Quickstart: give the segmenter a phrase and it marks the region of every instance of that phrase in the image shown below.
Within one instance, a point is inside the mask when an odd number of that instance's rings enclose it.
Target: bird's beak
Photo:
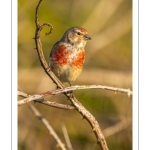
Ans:
[[[91,37],[87,34],[85,34],[84,37],[86,40],[91,40]]]

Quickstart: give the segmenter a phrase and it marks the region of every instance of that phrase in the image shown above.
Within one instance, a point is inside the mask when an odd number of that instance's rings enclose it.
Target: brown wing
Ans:
[[[53,53],[54,47],[60,42],[58,41],[57,41],[52,48],[50,52],[49,58],[50,57],[52,56],[52,51]]]

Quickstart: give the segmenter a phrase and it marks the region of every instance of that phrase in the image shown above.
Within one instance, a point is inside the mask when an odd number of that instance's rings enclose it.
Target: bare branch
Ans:
[[[18,92],[18,96],[27,97],[31,96],[23,92],[19,91]]]
[[[67,131],[66,127],[63,122],[62,127],[62,129],[66,142],[68,149],[69,150],[73,150],[69,137]]]
[[[65,146],[57,135],[55,131],[53,129],[49,123],[39,112],[30,102],[28,105],[31,110],[35,115],[36,116],[37,116],[39,120],[43,123],[48,130],[49,132],[57,143],[58,143],[58,147],[62,150],[66,150]]]
[[[53,107],[61,109],[70,110],[76,110],[76,108],[74,106],[65,104],[62,104],[54,102],[47,101],[43,99],[37,99],[39,100],[34,100],[34,102],[36,102],[47,105]]]
[[[65,104],[61,104],[54,102],[47,101],[41,98],[37,99],[33,101],[36,102],[46,105],[57,108],[61,109],[72,110],[76,109],[74,106]],[[18,96],[26,97],[27,99],[22,100],[18,101],[18,106],[23,105],[21,104],[25,104],[32,101],[34,99],[30,98],[30,100],[28,100],[28,97],[31,97],[32,97],[32,96],[22,92],[18,91]],[[37,94],[36,99],[38,96]]]
[[[35,100],[40,99],[46,96],[50,95],[54,95],[62,93],[66,93],[70,91],[85,89],[103,89],[113,91],[116,93],[117,92],[127,93],[129,97],[131,94],[132,96],[132,91],[129,89],[118,88],[106,86],[98,85],[84,85],[80,86],[76,85],[77,86],[66,87],[66,88],[54,90],[45,92],[40,94],[36,94],[28,97],[19,101],[18,100],[18,105],[21,105],[29,102]]]
[[[127,93],[129,97],[131,94],[132,96],[132,91],[130,89],[126,89],[114,87],[107,86],[101,85],[79,85],[81,86],[77,85],[76,86],[72,86],[61,89],[53,90],[54,91],[49,91],[42,93],[43,96],[52,95],[54,95],[62,93],[66,93],[70,91],[85,89],[100,89],[114,91],[115,93],[118,92]]]

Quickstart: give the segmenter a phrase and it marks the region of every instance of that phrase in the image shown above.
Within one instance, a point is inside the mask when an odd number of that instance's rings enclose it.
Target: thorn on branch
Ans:
[[[35,39],[39,39],[40,37],[40,35],[39,34],[36,38],[35,36]]]
[[[99,144],[98,140],[94,145],[95,146],[99,145]]]
[[[86,119],[84,115],[82,119],[82,120]]]
[[[93,127],[92,132],[96,131],[96,128],[94,128]]]

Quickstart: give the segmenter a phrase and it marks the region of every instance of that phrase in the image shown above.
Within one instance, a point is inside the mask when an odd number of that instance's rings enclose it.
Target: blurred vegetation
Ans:
[[[39,12],[40,23],[47,22],[52,24],[54,28],[52,34],[46,37],[44,33],[50,30],[46,27],[43,29],[41,37],[44,53],[47,60],[48,61],[50,51],[55,42],[60,39],[66,29],[73,26],[80,26],[85,27],[92,38],[93,39],[86,44],[86,58],[83,70],[81,74],[73,84],[74,85],[87,84],[98,84],[132,89],[132,1],[130,0],[81,0],[54,0],[43,0]],[[33,38],[35,33],[35,24],[34,20],[35,14],[35,9],[39,0],[26,1],[20,0],[18,2],[18,89],[30,94],[39,93],[49,90],[55,89],[56,87],[44,72],[40,64],[36,50],[34,49],[35,45]],[[78,99],[95,117],[98,121],[102,130],[106,129],[123,120],[132,120],[132,97],[129,98],[126,94],[119,93],[115,94],[113,92],[95,89],[90,90],[85,90],[75,91],[75,95]],[[96,139],[94,135],[91,131],[91,127],[86,120],[82,120],[82,116],[78,112],[62,110],[42,105],[35,103],[35,105],[44,117],[49,121],[56,132],[64,143],[64,138],[62,132],[61,123],[65,124],[72,144],[74,149],[89,150],[93,149],[98,150],[99,146],[95,145]],[[18,150],[32,150],[30,149],[42,150],[57,149],[55,142],[43,125],[33,114],[29,109],[27,105],[18,107]],[[124,129],[106,138],[109,149],[132,150],[132,123]],[[55,101],[61,103],[69,103],[63,95],[45,97],[46,100]]]

